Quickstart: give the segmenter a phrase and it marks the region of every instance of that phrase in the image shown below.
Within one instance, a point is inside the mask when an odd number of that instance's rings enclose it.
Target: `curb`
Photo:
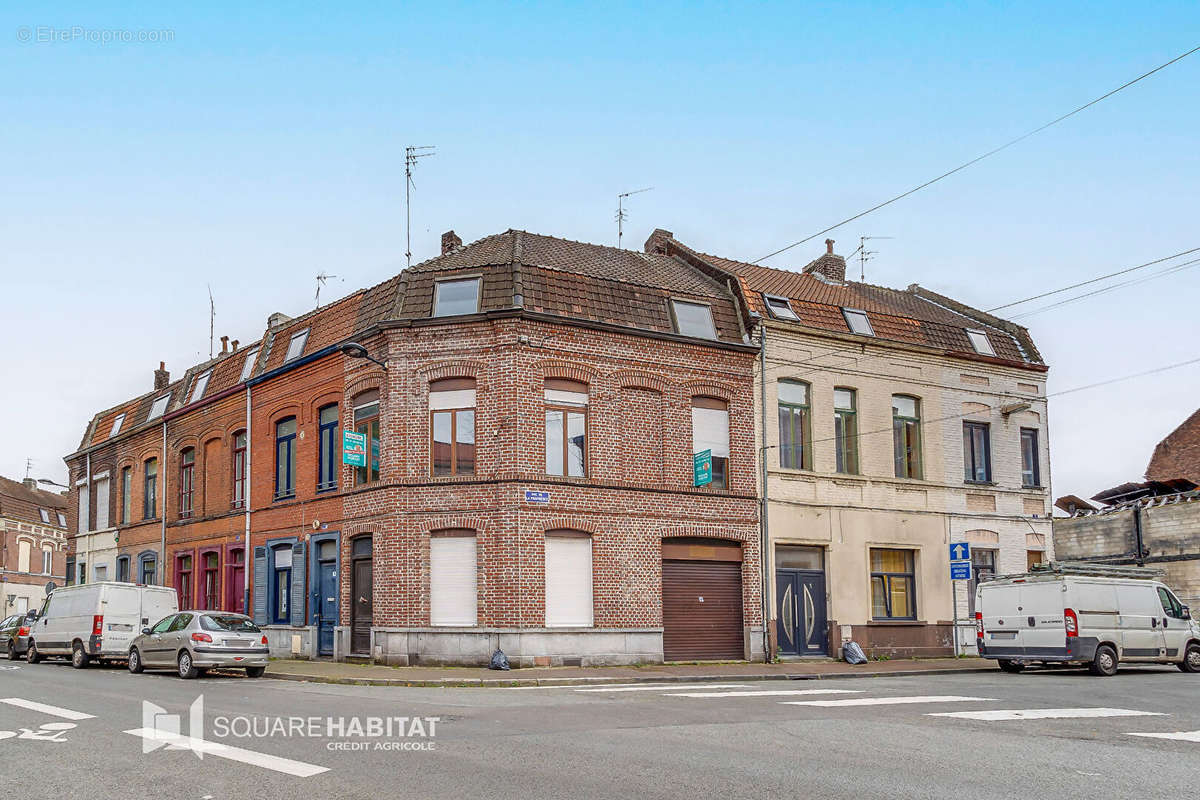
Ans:
[[[640,683],[688,683],[792,680],[796,681],[918,676],[929,675],[963,674],[996,671],[994,666],[979,666],[939,669],[876,671],[871,672],[807,673],[796,674],[774,673],[727,675],[680,675],[613,677],[574,677],[494,679],[472,678],[411,680],[407,679],[332,677],[287,673],[276,673],[269,670],[263,677],[289,681],[342,685],[428,688],[471,688],[556,687]]]

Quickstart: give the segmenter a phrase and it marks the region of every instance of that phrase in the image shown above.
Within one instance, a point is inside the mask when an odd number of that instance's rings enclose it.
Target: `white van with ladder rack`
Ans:
[[[1006,575],[980,583],[976,595],[976,632],[979,656],[997,660],[1001,669],[1017,673],[1029,664],[1086,664],[1094,675],[1114,675],[1120,662],[1176,664],[1183,672],[1200,672],[1200,627],[1172,591],[1161,582],[1162,570],[1070,562],[1052,562],[1020,575]]]

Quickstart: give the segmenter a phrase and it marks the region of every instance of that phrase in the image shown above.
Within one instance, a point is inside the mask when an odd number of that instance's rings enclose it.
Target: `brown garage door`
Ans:
[[[669,661],[711,660],[740,660],[744,658],[742,601],[741,563],[728,561],[682,560],[663,560],[663,576],[664,658]]]

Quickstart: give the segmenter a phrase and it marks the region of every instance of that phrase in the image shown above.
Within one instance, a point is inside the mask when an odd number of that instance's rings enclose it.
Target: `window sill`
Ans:
[[[275,495],[273,498],[273,502],[279,502],[291,500],[294,500],[296,497],[295,493],[289,493],[291,494]]]
[[[966,480],[963,484],[968,486],[983,487],[994,487],[998,485],[995,481],[974,481]]]
[[[927,624],[914,618],[897,618],[893,619],[887,618],[874,618],[867,623],[868,626],[900,626],[913,627]]]
[[[334,484],[326,486],[317,486],[316,492],[319,494],[327,493],[336,491],[338,488],[338,484]]]

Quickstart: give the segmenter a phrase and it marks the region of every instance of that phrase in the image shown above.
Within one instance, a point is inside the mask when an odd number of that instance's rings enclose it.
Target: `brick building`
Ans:
[[[1156,445],[1145,475],[1148,481],[1165,481],[1181,478],[1200,484],[1200,408]]]
[[[480,663],[499,645],[517,664],[627,662],[761,655],[762,596],[753,440],[753,372],[757,348],[749,342],[750,316],[737,287],[718,270],[669,255],[648,255],[508,230],[465,247],[451,232],[444,237],[442,256],[295,320],[273,313],[261,341],[191,368],[174,384],[160,368],[154,391],[95,416],[70,464],[73,502],[80,508],[76,576],[173,584],[185,606],[249,610],[266,628],[275,654],[363,656],[387,663]],[[713,483],[696,487],[693,455],[710,451]],[[341,449],[362,440],[362,467]]]
[[[897,290],[846,280],[846,262],[827,241],[827,252],[799,271],[775,269],[697,252],[675,239],[669,231],[656,230],[645,245],[648,252],[672,255],[699,267],[720,269],[737,281],[750,309],[758,315],[758,341],[766,343],[755,389],[757,441],[763,446],[762,480],[770,546],[766,558],[773,602],[769,630],[781,656],[836,655],[843,641],[853,639],[872,655],[946,655],[954,651],[953,617],[966,622],[972,609],[974,580],[963,586],[949,580],[949,543],[966,541],[972,546],[975,574],[1022,571],[1048,556],[1050,526],[1046,367],[1026,329],[917,286]],[[958,635],[964,648],[974,647],[974,630],[964,624]]]
[[[50,580],[61,586],[65,582],[68,541],[69,514],[66,495],[38,489],[37,481],[28,478],[21,482],[0,477],[0,618],[38,608],[45,596],[45,586]]]

